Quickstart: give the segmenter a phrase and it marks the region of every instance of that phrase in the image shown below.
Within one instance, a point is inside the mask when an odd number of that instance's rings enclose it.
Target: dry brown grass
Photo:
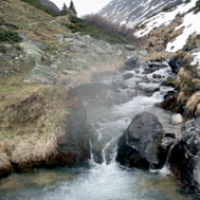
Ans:
[[[8,168],[12,167],[11,166],[11,165],[9,157],[6,152],[6,146],[5,142],[1,141],[0,142],[0,156],[1,154],[0,159],[0,170]]]
[[[89,83],[91,82],[91,78],[90,78],[92,73],[105,72],[111,72],[115,71],[121,67],[122,65],[123,67],[123,59],[119,57],[115,57],[113,60],[113,58],[109,60],[105,60],[103,59],[96,62],[91,68],[86,71],[82,71],[81,74],[80,72],[74,81],[74,85],[76,86],[85,83]]]
[[[49,86],[44,86],[37,84],[19,84],[19,86],[14,86],[8,85],[4,88],[0,88],[1,97],[0,106],[0,136],[4,149],[0,155],[0,160],[2,160],[2,166],[7,165],[11,162],[18,164],[32,163],[46,160],[57,153],[58,139],[60,137],[65,133],[65,127],[68,117],[72,111],[68,106],[67,95],[69,89],[65,87]],[[106,60],[101,58],[95,62],[96,64],[91,68],[80,72],[78,76],[73,79],[75,85],[90,81],[91,75],[92,73],[97,72],[114,71],[123,65],[123,59],[118,57],[109,57],[111,58]]]
[[[199,106],[200,100],[200,92],[197,92],[193,94],[188,100],[185,107],[185,111],[188,116],[191,115],[199,116],[200,112],[200,104]]]
[[[1,111],[0,116],[0,136],[2,144],[2,148],[1,148],[4,153],[0,154],[0,158],[2,165],[7,165],[10,161],[18,164],[36,162],[47,160],[51,156],[55,154],[57,150],[57,137],[64,133],[65,126],[67,118],[71,111],[68,107],[67,100],[67,88],[63,88],[51,87],[46,86],[44,87],[37,87],[29,88],[25,89],[18,93],[15,98],[11,99],[10,100],[11,96],[9,95],[5,97],[4,105]]]
[[[65,28],[58,23],[57,22],[55,18],[27,3],[23,2],[19,0],[9,1],[0,1],[0,20],[4,22],[5,23],[12,24],[18,27],[19,27],[18,33],[19,32],[24,33],[29,36],[29,38],[37,40],[44,42],[51,42],[53,41],[52,34],[63,34],[67,32],[66,28]]]

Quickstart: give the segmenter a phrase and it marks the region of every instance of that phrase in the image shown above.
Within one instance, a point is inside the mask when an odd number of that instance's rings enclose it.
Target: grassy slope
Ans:
[[[21,164],[35,162],[42,160],[48,160],[49,156],[56,152],[57,142],[57,137],[63,133],[67,117],[73,111],[68,106],[71,102],[67,100],[67,88],[61,88],[57,86],[47,86],[39,84],[26,84],[22,82],[23,77],[34,67],[35,63],[30,62],[26,62],[22,59],[17,60],[13,59],[13,55],[8,53],[3,55],[0,60],[0,73],[3,71],[9,71],[15,68],[19,70],[15,73],[4,77],[0,76],[0,171],[5,168],[11,165],[11,162]],[[53,34],[64,34],[68,31],[57,23],[56,19],[28,4],[19,0],[4,0],[0,2],[0,18],[3,23],[15,25],[19,29],[15,30],[20,33],[24,33],[31,39],[40,41],[55,49],[50,48],[48,53],[51,55],[52,51],[59,49],[58,45],[52,37]],[[87,71],[82,72],[75,82],[84,78],[87,79],[92,71],[104,67],[104,69],[108,68],[113,69],[117,65],[113,63],[113,67],[110,64],[102,62],[101,58],[99,58],[99,65],[95,65],[94,68]],[[21,52],[17,49],[19,44],[15,44],[16,47],[15,54],[20,54]],[[117,59],[118,66],[121,64]]]

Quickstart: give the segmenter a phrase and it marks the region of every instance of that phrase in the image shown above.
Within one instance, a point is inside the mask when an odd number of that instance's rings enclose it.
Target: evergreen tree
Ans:
[[[73,1],[71,0],[69,8],[74,14],[77,14]]]
[[[66,15],[64,14],[68,14],[68,9],[65,3],[64,2],[63,7],[61,11],[61,14]]]

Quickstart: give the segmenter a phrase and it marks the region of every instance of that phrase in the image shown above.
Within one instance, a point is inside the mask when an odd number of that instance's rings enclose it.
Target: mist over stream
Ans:
[[[0,199],[3,200],[139,200],[182,200],[191,198],[180,195],[181,190],[167,168],[165,167],[159,171],[147,170],[142,170],[134,168],[130,169],[121,166],[115,161],[117,144],[118,139],[128,126],[135,115],[141,112],[146,111],[150,112],[157,116],[163,127],[166,132],[178,133],[180,129],[180,125],[174,125],[170,123],[170,115],[175,114],[155,106],[155,105],[163,100],[164,91],[172,90],[171,88],[163,87],[162,92],[158,91],[149,96],[139,95],[131,99],[126,103],[115,105],[109,109],[105,104],[102,104],[97,101],[85,104],[88,121],[96,131],[97,136],[95,140],[91,142],[91,159],[88,166],[82,166],[70,168],[65,167],[53,169],[39,169],[30,173],[14,174],[0,181]],[[94,163],[92,149],[96,145],[103,146],[102,150],[103,164]],[[104,82],[110,80],[110,77],[104,77]]]

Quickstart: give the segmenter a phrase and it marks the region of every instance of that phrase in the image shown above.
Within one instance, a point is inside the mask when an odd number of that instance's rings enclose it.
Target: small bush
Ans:
[[[12,42],[18,42],[22,40],[19,36],[19,34],[17,32],[9,30],[1,29],[0,27],[0,43],[3,42],[7,41]]]
[[[73,15],[71,15],[67,18],[69,19],[71,23],[78,24],[76,23],[81,23],[83,20]]]
[[[71,22],[73,21],[76,22],[71,24],[67,23],[63,23],[63,25],[64,25],[68,28],[74,33],[75,32],[79,32],[83,34],[89,35],[94,38],[97,39],[106,41],[110,43],[127,43],[126,39],[121,36],[117,34],[109,34],[107,33],[103,30],[98,27],[85,23],[80,20],[80,21],[74,17],[72,18],[74,19],[70,18],[72,19]],[[81,22],[83,23],[78,23]]]

